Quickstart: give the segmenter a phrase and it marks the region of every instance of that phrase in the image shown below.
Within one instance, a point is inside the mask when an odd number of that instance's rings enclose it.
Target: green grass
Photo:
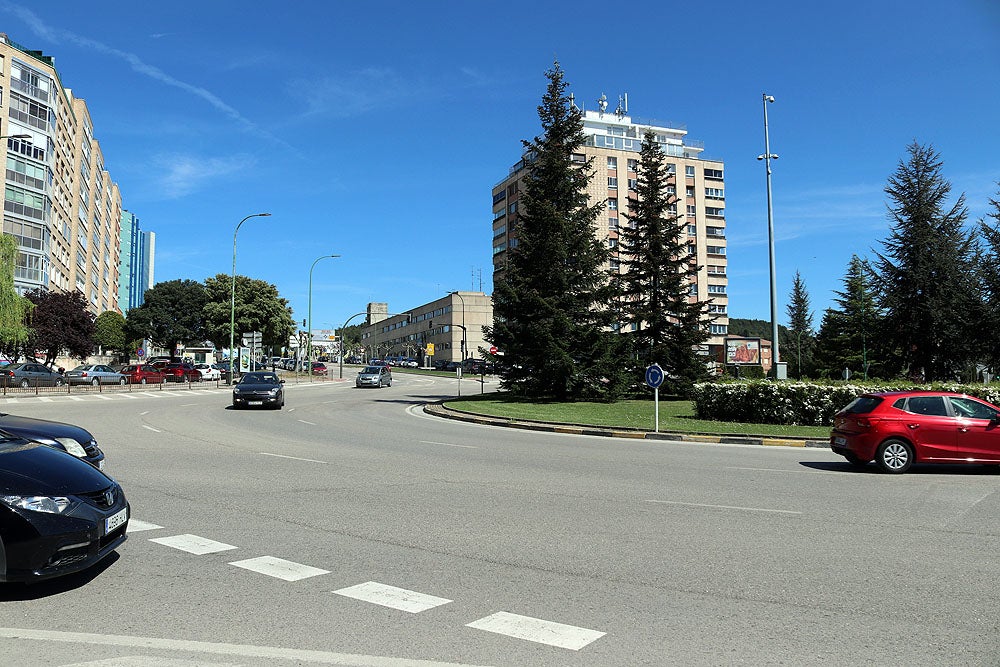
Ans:
[[[482,396],[471,396],[448,400],[444,404],[450,408],[494,417],[555,423],[639,429],[650,431],[654,429],[654,402],[650,400],[626,400],[611,404],[588,402],[558,403],[531,402],[497,399],[495,393]],[[829,437],[830,427],[773,425],[710,421],[695,419],[693,403],[689,401],[661,401],[659,405],[659,431],[664,432],[773,436],[778,437],[806,437],[824,440]]]

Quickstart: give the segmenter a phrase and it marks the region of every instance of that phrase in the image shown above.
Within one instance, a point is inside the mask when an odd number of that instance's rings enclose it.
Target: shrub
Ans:
[[[753,381],[721,381],[695,384],[693,393],[696,417],[703,419],[744,423],[758,423],[792,425],[831,425],[834,414],[859,395],[868,392],[898,391],[919,389],[963,393],[997,404],[1000,399],[1000,384],[979,384],[937,383],[919,386],[903,381],[896,383],[852,383],[828,381],[800,382]]]

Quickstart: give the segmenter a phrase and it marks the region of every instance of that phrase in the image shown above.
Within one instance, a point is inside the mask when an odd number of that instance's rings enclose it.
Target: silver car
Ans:
[[[359,372],[356,379],[356,387],[376,387],[391,386],[392,380],[391,369],[387,366],[367,366]]]
[[[102,384],[114,384],[125,385],[128,379],[121,373],[106,365],[94,364],[82,364],[64,374],[67,383],[71,385],[76,385],[89,384],[95,386]]]

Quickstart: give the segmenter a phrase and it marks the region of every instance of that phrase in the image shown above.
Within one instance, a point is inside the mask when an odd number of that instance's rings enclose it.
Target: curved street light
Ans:
[[[238,232],[243,223],[249,219],[255,217],[269,217],[272,213],[260,213],[249,215],[242,219],[237,225],[234,232],[231,293],[231,312],[230,333],[229,350],[230,370],[227,380],[227,384],[232,384],[233,376],[235,372],[233,347],[234,343],[235,319],[235,297],[236,267],[237,237]]]
[[[464,363],[466,356],[466,337],[465,316],[465,306],[464,299],[458,291],[452,291],[448,294],[456,296],[461,300],[462,306],[462,323],[461,327],[463,331],[461,342],[461,361]]]
[[[312,378],[311,364],[312,362],[311,355],[311,344],[312,336],[311,315],[312,293],[312,282],[313,270],[318,262],[326,258],[339,258],[340,254],[332,254],[319,257],[312,264],[310,268],[309,277],[307,327],[307,347],[306,362],[308,365],[307,373],[311,382]]]

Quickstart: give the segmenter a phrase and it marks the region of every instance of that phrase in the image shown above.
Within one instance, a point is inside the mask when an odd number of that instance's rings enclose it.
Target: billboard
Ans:
[[[726,338],[726,364],[744,364],[761,365],[761,339],[757,338],[752,339],[748,338]]]

